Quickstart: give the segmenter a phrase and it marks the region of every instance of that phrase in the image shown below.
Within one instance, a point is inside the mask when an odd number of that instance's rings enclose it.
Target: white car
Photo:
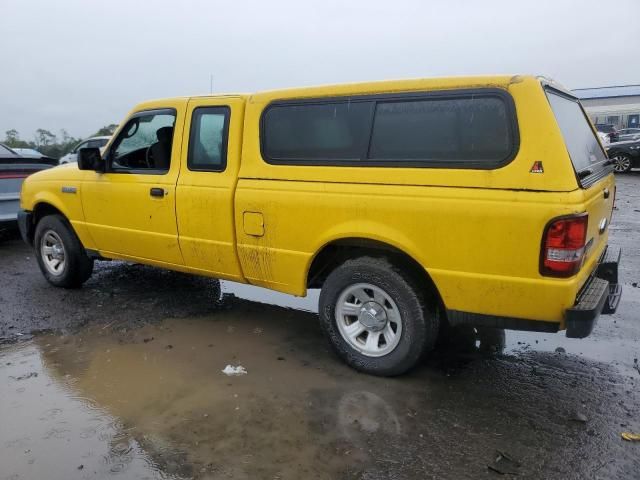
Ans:
[[[610,144],[610,139],[608,134],[598,131],[597,134],[602,144],[605,148]]]
[[[61,158],[59,162],[60,164],[64,164],[78,161],[77,160],[77,154],[80,148],[98,148],[102,149],[109,141],[111,137],[107,136],[96,136],[85,140],[79,144],[75,146],[73,150]]]

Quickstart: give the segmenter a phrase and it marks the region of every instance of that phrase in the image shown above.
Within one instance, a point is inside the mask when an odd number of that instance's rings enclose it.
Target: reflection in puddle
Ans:
[[[107,477],[121,472],[126,478],[139,479],[161,479],[176,478],[180,476],[167,474],[146,452],[120,420],[88,398],[79,397],[72,378],[57,375],[46,367],[47,359],[41,355],[48,348],[31,342],[6,348],[0,354],[0,381],[2,396],[0,415],[0,478],[23,479],[59,479]]]

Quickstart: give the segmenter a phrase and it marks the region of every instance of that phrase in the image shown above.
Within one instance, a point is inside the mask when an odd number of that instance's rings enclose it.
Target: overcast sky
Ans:
[[[592,1],[438,0],[341,1],[337,0],[175,1],[0,0],[0,140],[7,129],[16,128],[24,139],[32,139],[36,128],[46,128],[57,134],[62,127],[76,137],[85,137],[107,123],[119,123],[134,104],[150,98],[209,93],[210,73],[214,75],[214,92],[246,92],[283,87],[350,81],[492,73],[534,73],[553,77],[569,88],[640,83],[638,46],[640,0]]]

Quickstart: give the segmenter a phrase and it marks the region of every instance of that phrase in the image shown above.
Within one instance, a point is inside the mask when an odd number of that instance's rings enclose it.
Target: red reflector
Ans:
[[[559,218],[550,222],[545,230],[541,255],[541,275],[564,277],[572,276],[579,271],[584,257],[588,222],[588,213],[579,215]]]

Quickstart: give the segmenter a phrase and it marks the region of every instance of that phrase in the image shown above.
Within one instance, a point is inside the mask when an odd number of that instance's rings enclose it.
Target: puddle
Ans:
[[[3,349],[0,353],[0,381],[2,396],[0,411],[0,479],[55,479],[108,478],[115,475],[133,479],[178,479],[183,477],[178,474],[171,474],[165,463],[160,464],[147,453],[135,435],[135,429],[123,423],[120,417],[115,416],[76,387],[78,378],[71,376],[60,376],[54,368],[49,367],[46,352],[56,348],[32,342],[22,344]]]
[[[354,456],[334,456],[343,441],[378,432],[398,433],[400,425],[392,408],[374,392],[351,389],[342,393],[335,378],[360,376],[338,363],[320,368],[316,356],[329,357],[315,322],[300,321],[300,312],[277,309],[265,312],[264,305],[247,303],[245,307],[223,311],[206,319],[171,320],[131,331],[90,327],[74,335],[47,334],[3,350],[0,359],[3,396],[0,464],[2,468],[0,478],[107,478],[114,475],[130,478],[303,478],[315,471],[314,478],[331,478],[354,467]],[[315,400],[321,390],[338,408],[329,415],[320,411],[325,405]],[[299,343],[289,345],[285,340],[292,335],[306,337],[317,344],[312,350]],[[229,377],[222,372],[226,365],[243,366],[248,374]],[[329,419],[331,426],[327,429],[323,422]]]
[[[566,426],[573,407],[584,408],[594,429],[610,438],[632,411],[618,396],[622,386],[603,365],[596,370],[559,355],[495,359],[479,356],[455,371],[429,363],[396,380],[358,374],[337,360],[320,334],[316,315],[247,301],[229,301],[207,316],[171,319],[139,328],[93,325],[69,335],[46,334],[0,349],[0,448],[0,479],[146,478],[153,479],[243,479],[426,478],[476,478],[484,473],[495,449],[505,449],[532,464],[552,465],[557,479],[566,476],[565,456],[585,456],[585,451],[620,448],[618,441],[584,445],[581,435]],[[247,374],[227,377],[222,371],[228,365],[246,368]],[[544,369],[544,378],[531,374],[537,369]],[[577,382],[589,374],[592,382]]]

